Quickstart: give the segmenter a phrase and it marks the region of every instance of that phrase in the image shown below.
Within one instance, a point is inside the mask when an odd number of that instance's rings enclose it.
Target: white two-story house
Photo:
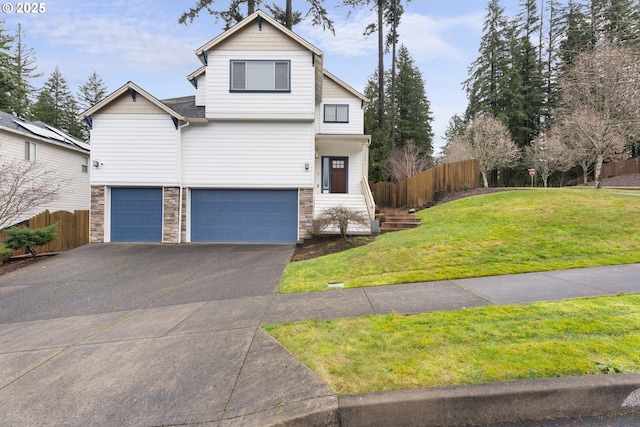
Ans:
[[[82,114],[91,127],[91,198],[91,242],[118,242],[122,241],[180,243],[187,242],[297,242],[313,234],[313,220],[324,208],[341,205],[360,210],[373,220],[374,205],[367,181],[369,136],[363,134],[366,97],[323,69],[323,52],[260,11],[195,50],[202,66],[187,77],[194,87],[195,96],[160,101],[131,81]]]
[[[89,164],[90,146],[84,142],[40,121],[29,121],[5,112],[0,112],[0,163],[17,165],[21,164],[18,169],[25,171],[27,164],[33,164],[32,174],[19,177],[24,182],[45,180],[50,188],[55,186],[56,194],[54,198],[34,205],[24,206],[25,198],[19,203],[15,199],[21,191],[27,190],[27,185],[22,190],[2,188],[2,194],[8,199],[0,200],[0,211],[10,208],[17,210],[1,218],[2,226],[6,227],[20,223],[46,210],[51,212],[62,211],[88,210],[90,206],[90,168]],[[0,185],[12,186],[14,182],[13,177],[6,180],[0,180]],[[3,173],[10,173],[5,168]]]

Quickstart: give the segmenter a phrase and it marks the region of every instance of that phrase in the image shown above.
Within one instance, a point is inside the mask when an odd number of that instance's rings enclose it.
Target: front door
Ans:
[[[347,193],[347,169],[348,157],[332,157],[329,159],[330,179],[330,193]]]

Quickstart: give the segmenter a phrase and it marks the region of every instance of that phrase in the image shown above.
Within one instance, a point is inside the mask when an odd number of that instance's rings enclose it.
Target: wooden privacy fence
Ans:
[[[377,207],[392,208],[421,207],[428,202],[434,201],[437,192],[457,191],[466,188],[474,188],[478,186],[480,173],[479,160],[473,159],[459,162],[440,164],[421,173],[396,183],[382,182],[371,184],[370,185]]]
[[[612,162],[603,164],[602,171],[602,178],[608,178],[616,176],[636,173],[640,173],[640,157],[634,157],[636,158],[631,158],[624,161],[616,162]]]
[[[53,224],[57,224],[57,238],[48,244],[34,248],[36,253],[45,252],[58,252],[70,250],[83,245],[89,243],[89,210],[77,210],[72,213],[65,211],[58,211],[51,213],[47,210],[27,220],[24,225],[32,229],[42,228]],[[25,253],[23,249],[12,253],[12,256],[21,255]],[[0,239],[8,237],[6,234],[0,233]]]

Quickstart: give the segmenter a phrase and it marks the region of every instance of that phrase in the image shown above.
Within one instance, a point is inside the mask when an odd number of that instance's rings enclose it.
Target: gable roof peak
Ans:
[[[315,46],[284,26],[262,10],[259,9],[235,25],[195,50],[194,52],[202,62],[206,65],[206,59],[202,56],[206,56],[206,52],[210,50],[223,41],[228,39],[241,30],[255,22],[260,26],[266,21],[266,22],[310,51],[317,55],[322,55],[323,53],[320,49]]]

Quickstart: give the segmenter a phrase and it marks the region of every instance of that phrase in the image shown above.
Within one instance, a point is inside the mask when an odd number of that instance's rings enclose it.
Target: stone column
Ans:
[[[299,188],[299,235],[300,239],[304,239],[312,237],[313,233],[313,211],[314,207],[313,188]]]
[[[89,243],[104,243],[105,199],[105,186],[91,186],[91,197],[90,218],[89,222],[90,232]]]
[[[180,191],[179,187],[163,187],[163,243],[179,243],[178,239],[180,231],[179,223],[180,213],[179,207],[180,205]]]

